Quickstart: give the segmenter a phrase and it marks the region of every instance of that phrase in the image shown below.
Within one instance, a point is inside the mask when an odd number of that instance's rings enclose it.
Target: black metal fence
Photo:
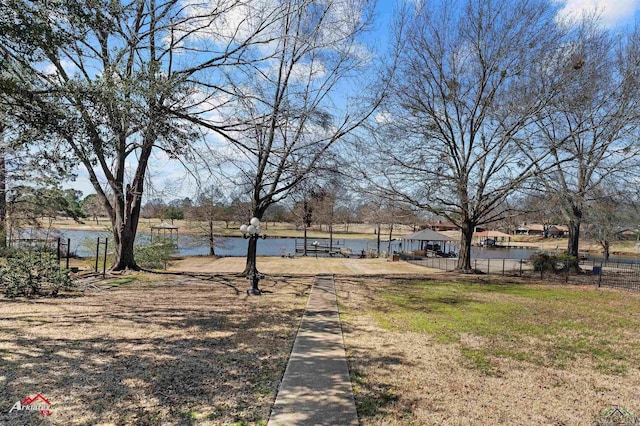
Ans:
[[[562,265],[554,271],[536,268],[532,261],[524,259],[472,259],[472,268],[486,274],[535,278],[550,281],[577,284],[584,284],[607,287],[613,287],[640,291],[640,263],[608,262],[595,259],[581,260],[580,265],[580,271],[576,272],[568,265]],[[457,265],[458,259],[433,257],[422,257],[405,254],[400,254],[401,259],[417,265],[447,271],[454,271]]]
[[[486,274],[513,275],[521,276],[526,271],[533,270],[533,264],[523,259],[472,259],[471,264],[472,268]],[[451,271],[455,270],[458,260],[454,258],[430,257],[422,257],[405,254],[401,254],[400,258],[411,263],[440,270]]]
[[[598,285],[601,286],[613,287],[639,291],[640,289],[640,263],[622,263],[616,262],[614,263],[601,263],[600,275]]]

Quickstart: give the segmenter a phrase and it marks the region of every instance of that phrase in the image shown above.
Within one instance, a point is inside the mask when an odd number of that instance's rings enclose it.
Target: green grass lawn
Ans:
[[[472,282],[479,279],[462,277],[451,281],[387,279],[371,281],[355,279],[342,281],[338,290],[351,375],[361,424],[591,424],[595,415],[612,406],[624,407],[636,415],[640,414],[636,389],[640,379],[640,293],[581,286]]]
[[[378,300],[376,310],[369,312],[381,328],[396,331],[410,331],[430,334],[440,343],[459,343],[462,335],[469,334],[480,337],[483,344],[473,348],[461,346],[462,355],[475,367],[487,373],[495,372],[491,358],[505,357],[547,366],[566,367],[567,362],[585,356],[592,359],[599,370],[611,374],[623,374],[640,360],[640,349],[634,335],[640,327],[640,314],[638,310],[638,298],[625,293],[537,286],[440,282],[399,282],[385,290]]]

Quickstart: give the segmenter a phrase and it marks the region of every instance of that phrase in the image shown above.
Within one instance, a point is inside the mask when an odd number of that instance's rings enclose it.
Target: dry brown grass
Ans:
[[[337,281],[347,351],[360,419],[362,425],[467,425],[471,424],[548,425],[592,425],[594,416],[612,406],[624,407],[636,415],[640,415],[640,401],[637,396],[640,380],[640,339],[637,334],[640,318],[640,294],[572,286],[534,285],[487,286],[477,285],[471,289],[467,284],[448,292],[447,285],[434,281],[433,291],[428,284],[379,278],[374,280],[345,277]]]
[[[367,275],[408,274],[413,275],[436,274],[440,271],[404,262],[393,262],[383,259],[320,258],[308,257],[284,258],[278,257],[258,257],[257,266],[260,271],[269,274],[294,275],[314,275],[322,273],[329,273],[341,275]],[[186,257],[171,263],[169,270],[178,271],[217,273],[240,273],[245,269],[246,258],[234,257],[219,258],[205,257]]]
[[[0,298],[0,424],[18,425],[33,424],[112,424],[117,425],[257,424],[265,423],[288,358],[311,284],[311,279],[270,277],[260,283],[266,292],[262,297],[246,297],[247,280],[240,278],[210,277],[175,277],[139,275],[126,275],[79,297],[12,301]],[[37,413],[7,413],[15,402],[40,392],[51,401],[53,415],[42,421]]]

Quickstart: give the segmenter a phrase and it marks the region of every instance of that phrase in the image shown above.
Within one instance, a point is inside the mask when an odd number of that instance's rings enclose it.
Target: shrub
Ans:
[[[135,246],[134,251],[136,262],[141,268],[156,269],[165,269],[171,258],[171,256],[176,250],[172,241],[165,241],[164,242],[156,243],[150,245],[140,246]]]
[[[30,297],[39,295],[44,296],[56,296],[60,290],[74,287],[75,283],[69,276],[67,271],[60,268],[59,263],[55,255],[49,252],[39,252],[19,250],[11,257],[7,258],[5,265],[0,267],[0,284],[4,289],[4,294],[8,297],[17,297],[21,296]]]
[[[537,253],[530,257],[536,271],[550,271],[556,273],[569,270],[577,265],[576,257],[569,255],[565,253],[556,255],[550,255],[546,253]]]

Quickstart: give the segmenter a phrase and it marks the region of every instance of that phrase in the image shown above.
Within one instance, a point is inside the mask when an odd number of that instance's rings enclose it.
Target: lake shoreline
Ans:
[[[98,224],[91,220],[87,219],[80,223],[70,219],[59,218],[51,221],[43,219],[39,222],[42,228],[63,232],[67,230],[74,231],[86,231],[110,233],[110,221],[106,218],[100,218]],[[567,238],[549,239],[544,239],[540,237],[516,237],[507,244],[524,249],[554,252],[562,253],[567,244]],[[374,225],[362,224],[350,224],[346,225],[334,225],[333,240],[360,240],[377,241],[377,236]],[[303,230],[297,229],[294,224],[278,222],[267,222],[264,231],[268,239],[304,239]],[[612,256],[622,256],[636,258],[640,257],[640,250],[636,247],[637,241],[613,242],[610,252]],[[198,228],[198,223],[193,221],[176,220],[175,224],[179,227],[178,231],[179,237],[204,238],[202,230]],[[227,227],[225,222],[216,222],[217,233],[216,238],[220,239],[231,238],[241,238],[241,233],[234,224]],[[597,243],[587,240],[581,240],[580,251],[595,257],[602,255],[602,249]],[[138,233],[144,235],[150,235],[152,226],[160,224],[161,219],[141,219],[138,228]],[[330,234],[326,230],[310,229],[307,232],[307,240],[329,240]],[[391,240],[398,240],[403,236],[413,232],[413,227],[396,225]],[[386,251],[390,234],[385,231],[386,225],[382,227],[381,238],[381,250]],[[453,231],[441,232],[455,239],[459,239],[459,232]]]

